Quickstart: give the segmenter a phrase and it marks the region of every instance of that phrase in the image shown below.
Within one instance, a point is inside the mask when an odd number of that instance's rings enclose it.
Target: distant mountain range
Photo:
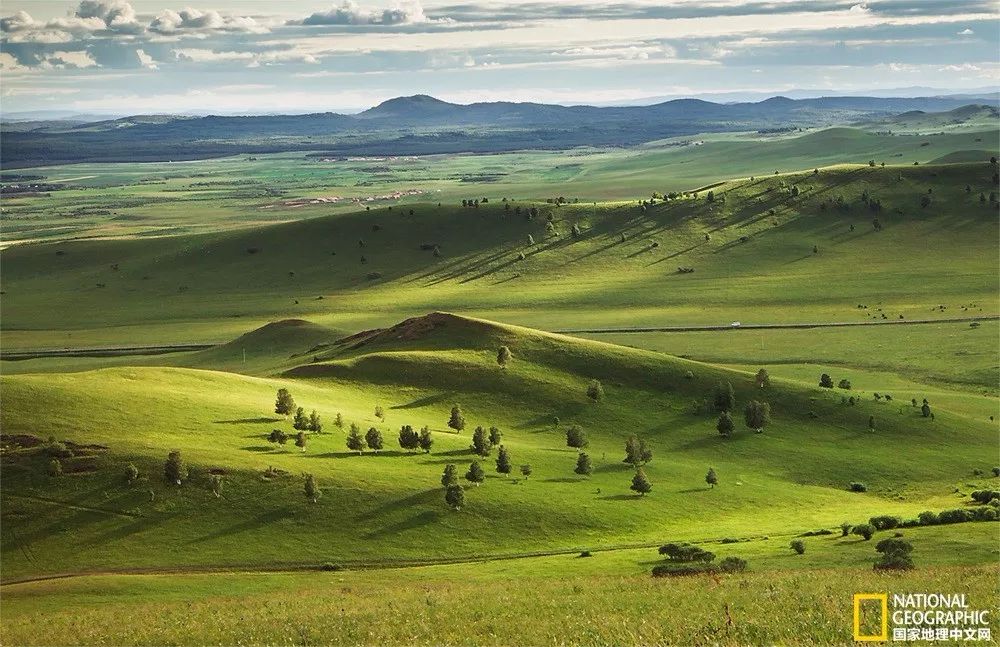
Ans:
[[[779,96],[756,102],[720,103],[696,99],[675,99],[645,106],[570,106],[530,103],[491,102],[463,105],[450,103],[425,95],[393,98],[358,114],[321,113],[300,115],[210,116],[145,115],[94,121],[49,121],[4,123],[2,137],[4,166],[10,167],[86,161],[141,161],[192,159],[215,156],[301,150],[327,155],[390,154],[418,154],[456,152],[489,152],[529,148],[549,149],[576,146],[626,146],[663,138],[709,132],[751,131],[823,126],[878,120],[910,111],[945,112],[971,103],[967,97],[858,97],[844,96],[795,99]],[[1000,103],[1000,96],[977,97],[979,102],[995,107]]]

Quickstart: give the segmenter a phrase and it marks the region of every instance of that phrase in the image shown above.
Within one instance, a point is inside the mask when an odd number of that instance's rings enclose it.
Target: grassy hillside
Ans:
[[[853,407],[841,402],[841,395],[781,377],[761,392],[748,374],[659,354],[437,313],[336,344],[285,371],[285,347],[272,365],[283,373],[254,378],[210,369],[220,358],[205,352],[199,368],[126,367],[67,374],[6,376],[2,377],[4,452],[2,568],[4,578],[65,571],[236,565],[255,566],[333,562],[352,564],[653,544],[667,537],[704,540],[789,535],[884,513],[912,516],[921,510],[964,506],[968,490],[989,486],[990,457],[997,429],[959,401],[934,403],[935,420],[866,398]],[[482,486],[468,488],[466,505],[459,513],[446,509],[439,480],[444,464],[455,463],[463,475],[471,459],[470,434],[475,425],[499,426],[516,471],[508,478],[494,472],[495,451],[484,463],[489,475]],[[774,419],[763,435],[739,428],[730,440],[717,436],[714,414],[692,414],[691,401],[707,397],[720,380],[731,381],[740,404],[757,397],[771,401]],[[305,452],[265,440],[273,427],[293,433],[290,422],[271,413],[276,388],[287,387],[306,410],[316,409],[325,421],[324,434],[310,434]],[[631,433],[646,439],[655,455],[646,468],[655,490],[643,498],[628,491],[632,470],[622,462],[624,438]],[[344,430],[332,425],[338,411],[350,423],[382,430],[386,450],[359,456],[346,450]],[[399,451],[395,435],[402,424],[431,427],[436,442],[430,454]],[[565,446],[565,429],[579,424],[589,436],[593,476],[573,474],[577,451]],[[179,447],[191,468],[191,478],[178,488],[161,478],[165,454]],[[64,459],[63,476],[47,476],[47,438],[66,443],[75,456]],[[324,494],[316,505],[302,494],[303,472],[316,474]],[[445,427],[451,405],[460,402],[469,424],[461,434]],[[507,343],[515,355],[507,370],[496,366],[496,347]],[[589,380],[601,379],[606,396],[595,403],[584,394]],[[720,474],[720,486],[709,490],[703,478],[710,465]],[[224,475],[219,499],[209,489],[211,473]],[[127,484],[123,472],[130,461],[139,469],[140,479]],[[295,324],[309,345],[317,340],[315,327]],[[898,401],[925,397],[922,391],[895,392]],[[848,492],[849,481],[865,481],[867,494]],[[528,480],[515,473],[526,462],[535,469]],[[909,460],[899,463],[894,449],[906,445]],[[240,342],[273,336],[273,326]],[[877,432],[867,433],[869,415],[876,416]],[[374,418],[375,405],[385,408],[385,421]]]
[[[554,204],[492,201],[475,209],[433,204],[358,212],[235,232],[139,240],[85,241],[17,246],[3,251],[4,333],[6,348],[223,341],[269,321],[294,317],[348,331],[376,327],[435,309],[448,309],[548,329],[584,327],[744,322],[856,321],[998,313],[997,282],[992,260],[997,232],[996,205],[979,201],[994,190],[995,167],[984,163],[896,167],[839,167],[820,171],[731,181],[715,185],[710,203],[706,192],[642,207],[636,203]],[[883,230],[874,232],[871,219],[877,215]],[[678,274],[678,266],[695,268],[693,274]],[[869,205],[877,199],[882,207],[876,214]],[[539,213],[530,221],[525,214],[532,207]]]
[[[585,147],[554,151],[527,150],[488,155],[387,155],[374,157],[310,156],[292,153],[181,162],[72,164],[31,169],[45,188],[37,192],[6,194],[2,227],[5,246],[17,241],[160,236],[235,229],[354,211],[361,205],[375,209],[421,202],[455,204],[468,197],[507,197],[520,200],[537,200],[560,195],[591,201],[631,199],[657,192],[684,191],[729,177],[746,177],[846,163],[865,164],[870,160],[898,165],[944,161],[983,162],[998,154],[995,134],[997,119],[982,121],[977,129],[917,135],[882,125],[869,128],[835,128],[765,134],[755,132],[700,134],[655,141],[631,148]]]

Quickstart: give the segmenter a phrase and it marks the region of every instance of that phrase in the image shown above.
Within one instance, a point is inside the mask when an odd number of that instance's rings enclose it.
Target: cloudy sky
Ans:
[[[64,110],[90,113],[209,112],[225,113],[355,111],[395,96],[422,93],[461,103],[501,100],[565,103],[622,103],[667,96],[817,90],[834,94],[918,86],[957,90],[1000,85],[1000,5],[994,0],[759,0],[621,1],[427,0],[240,0],[85,0],[81,2],[4,0],[0,8],[0,109],[4,113],[38,110]]]

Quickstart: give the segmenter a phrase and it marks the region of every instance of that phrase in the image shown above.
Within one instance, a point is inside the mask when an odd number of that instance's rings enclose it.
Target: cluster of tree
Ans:
[[[643,439],[639,439],[636,435],[630,435],[625,442],[625,457],[622,461],[637,468],[650,462],[653,456],[652,450]]]
[[[400,447],[407,450],[413,451],[419,448],[426,453],[430,453],[433,443],[433,438],[430,430],[428,426],[424,426],[419,433],[410,425],[403,425],[400,430],[398,440]]]
[[[311,431],[315,433],[321,433],[322,426],[320,417],[314,409],[308,417],[302,407],[297,407],[294,399],[290,392],[285,388],[279,388],[277,393],[274,411],[280,415],[288,416],[294,413],[293,422],[293,428],[302,431]]]
[[[363,437],[361,433],[360,428],[356,423],[352,423],[346,440],[346,444],[349,450],[356,451],[360,455],[366,446],[375,453],[383,449],[383,438],[381,432],[375,427],[371,427]]]
[[[716,564],[712,564],[716,557],[714,553],[688,543],[668,543],[659,548],[659,554],[665,557],[665,562],[653,568],[652,575],[656,577],[719,572],[727,573],[744,571],[747,566],[747,561],[734,556],[725,558]]]
[[[498,427],[491,426],[488,432],[483,426],[477,426],[473,433],[470,449],[477,455],[483,457],[488,457],[492,449],[500,444],[502,440],[502,434]]]

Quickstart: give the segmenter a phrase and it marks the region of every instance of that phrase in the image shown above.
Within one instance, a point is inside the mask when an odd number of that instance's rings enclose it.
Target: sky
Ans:
[[[994,0],[692,0],[688,1],[486,0],[282,0],[138,0],[28,1],[4,0],[0,6],[0,114],[56,110],[91,114],[356,112],[398,95],[426,94],[457,103],[504,100],[572,104],[642,103],[675,96],[780,94],[803,88],[818,94],[874,94],[894,88],[925,87],[955,91],[1000,86],[1000,4]]]

